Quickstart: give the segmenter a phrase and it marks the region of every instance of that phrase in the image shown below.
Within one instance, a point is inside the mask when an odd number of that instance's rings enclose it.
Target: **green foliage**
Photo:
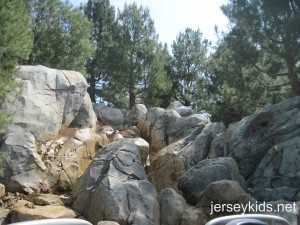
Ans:
[[[113,29],[115,21],[115,10],[110,4],[109,0],[89,0],[84,7],[84,13],[92,23],[93,27],[91,31],[92,38],[92,42],[95,43],[95,51],[91,59],[88,59],[86,63],[87,79],[90,86],[88,90],[89,93],[93,102],[97,102],[96,101],[97,96],[101,95],[101,82],[106,79],[110,65],[110,61],[109,54],[113,41],[112,37],[113,33]]]
[[[17,65],[21,62],[27,58],[31,50],[32,45],[32,41],[28,25],[29,25],[29,18],[26,10],[26,6],[23,1],[11,0],[0,0],[0,110],[0,132],[3,126],[11,121],[11,117],[5,114],[5,113],[1,107],[5,100],[6,96],[8,92],[17,88],[20,84],[14,79],[17,72]]]
[[[173,55],[171,62],[171,67],[169,71],[169,76],[172,81],[173,85],[172,89],[174,98],[182,103],[187,106],[196,106],[199,99],[194,97],[200,93],[206,90],[202,84],[206,82],[207,78],[204,73],[205,71],[205,66],[207,59],[208,52],[210,44],[207,39],[202,39],[202,34],[199,29],[195,31],[190,28],[186,28],[185,32],[181,32],[173,43],[172,48]]]
[[[157,96],[155,94],[147,96],[146,91],[149,95],[151,89],[155,92],[154,88],[160,88],[162,87],[152,86],[159,81],[166,81],[166,75],[163,70],[164,63],[161,63],[159,59],[163,59],[164,57],[160,55],[161,48],[158,43],[158,37],[155,31],[154,23],[150,16],[148,8],[138,7],[136,3],[128,5],[126,3],[122,12],[119,12],[117,19],[117,26],[115,27],[114,38],[114,42],[110,52],[111,54],[111,69],[107,78],[108,85],[111,92],[118,93],[125,90],[129,101],[128,107],[130,108],[142,98],[144,99]],[[152,99],[150,102],[153,103]]]
[[[248,60],[252,67],[256,68],[258,72],[262,72],[272,77],[278,77],[287,76],[293,95],[300,95],[300,35],[300,6],[298,0],[230,0],[228,4],[223,7],[223,11],[230,21],[232,29],[228,36],[231,37],[232,46],[235,46],[235,50],[238,54],[242,51],[249,52],[244,48],[237,50],[237,46],[241,46],[240,42],[241,38],[243,43],[248,43],[247,47],[252,51],[252,55],[256,55]],[[267,60],[264,59],[267,55]]]
[[[85,68],[84,66],[85,60],[91,56],[93,52],[93,47],[90,42],[90,36],[91,24],[79,9],[73,8],[68,2],[64,2],[57,0],[30,0],[29,5],[32,16],[32,23],[31,28],[33,35],[33,48],[28,61],[29,64],[41,64],[50,67],[60,69],[75,70],[85,74]]]

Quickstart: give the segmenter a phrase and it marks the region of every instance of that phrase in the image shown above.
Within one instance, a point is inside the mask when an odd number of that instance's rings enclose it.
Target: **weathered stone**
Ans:
[[[125,141],[129,141],[136,145],[138,148],[140,153],[141,159],[142,166],[143,165],[147,164],[146,163],[147,158],[149,154],[149,143],[144,140],[145,139],[139,138],[126,138]]]
[[[207,158],[210,150],[211,148],[211,144],[214,138],[219,134],[223,133],[226,129],[224,124],[222,123],[207,123],[201,132],[196,138],[195,140],[191,142],[187,145],[181,150],[181,155],[186,159],[186,163],[190,167],[196,164],[202,160]]]
[[[5,186],[4,185],[0,183],[0,198],[4,196],[5,194]]]
[[[182,150],[187,146],[201,133],[202,129],[200,126],[199,128],[189,134],[187,137],[169,145],[156,153],[154,157],[150,158],[150,166],[148,169],[148,178],[155,186],[158,191],[162,190],[162,189],[170,187],[174,189],[180,193],[180,190],[178,190],[178,182],[180,178],[185,172],[188,168],[188,164],[185,162],[186,158],[182,156]]]
[[[190,206],[191,207],[189,207],[185,209],[182,216],[180,225],[196,225],[194,224],[201,225],[205,225],[210,219],[207,215],[207,214],[202,208],[198,208]]]
[[[247,180],[252,174],[270,148],[275,148],[282,143],[300,136],[300,97],[293,97],[295,98],[288,99],[278,104],[266,106],[256,113],[243,119],[236,123],[230,125],[225,134],[225,151],[227,155],[232,157],[237,161],[241,175]],[[291,152],[293,156],[290,158],[298,158],[298,156]]]
[[[233,180],[238,181],[242,186],[243,184],[242,180],[238,171],[237,165],[233,158],[225,158],[220,157],[220,158],[207,159],[203,160],[197,164],[193,167],[187,170],[187,171],[180,179],[178,184],[178,188],[184,193],[184,196],[189,203],[193,204],[193,205],[197,203],[197,199],[208,186],[210,183],[221,180]]]
[[[14,93],[8,93],[6,102],[1,105],[1,110],[14,115],[14,119],[13,123],[7,126],[4,133],[0,148],[7,165],[0,176],[8,191],[16,192],[24,189],[38,191],[50,191],[57,182],[58,170],[60,169],[58,157],[61,144],[55,144],[60,137],[62,129],[69,127],[72,124],[81,127],[91,127],[93,130],[96,126],[96,118],[94,113],[91,109],[91,103],[86,91],[88,85],[85,79],[80,73],[73,71],[63,71],[40,66],[21,66],[17,78],[23,85],[21,92],[15,101],[9,101],[13,98]],[[51,178],[47,178],[47,174],[51,174]],[[84,118],[85,114],[89,118]],[[50,172],[50,168],[55,170]]]
[[[219,133],[221,134],[217,134],[216,137],[214,137],[213,141],[212,141],[209,153],[208,158],[223,157],[224,157],[225,153],[225,134],[223,133]]]
[[[197,206],[206,207],[210,208],[211,211],[211,206],[214,204],[242,204],[246,205],[250,203],[255,203],[256,201],[254,198],[247,193],[245,191],[241,186],[239,182],[232,180],[221,180],[210,183],[205,190],[198,198]],[[234,212],[237,213],[239,212]]]
[[[95,127],[97,123],[97,118],[95,112],[93,108],[89,94],[88,95],[87,91],[84,97],[83,102],[78,112],[78,113],[70,125],[70,127],[81,128],[91,128],[95,129],[97,127]]]
[[[97,225],[119,225],[119,223],[112,221],[100,221],[102,222],[98,222]]]
[[[298,136],[294,138],[289,140],[278,144],[271,148],[265,155],[256,169],[253,175],[248,182],[251,183],[252,189],[254,195],[259,197],[260,200],[269,201],[273,201],[277,200],[282,199],[289,201],[296,201],[296,196],[299,191],[300,177],[299,170],[300,172],[300,166],[299,162],[300,154],[300,140]],[[264,195],[262,200],[262,194]]]
[[[181,117],[184,117],[189,116],[195,113],[193,111],[191,108],[192,107],[187,107],[183,105],[183,104],[178,101],[175,101],[171,103],[169,107],[168,105],[168,109],[173,109],[179,113]]]
[[[66,218],[77,218],[80,214],[74,210],[64,206],[57,206],[52,205],[42,206],[34,205],[30,202],[25,200],[20,200],[11,211],[11,222],[14,223],[25,221],[35,220],[40,219],[45,219]]]
[[[141,117],[147,113],[147,109],[145,105],[141,104],[135,104],[127,114],[125,118],[124,126],[125,125],[127,129],[127,127],[136,126],[138,125],[138,121]]]
[[[188,207],[184,198],[175,191],[175,190],[171,188],[167,188],[160,191],[158,199],[159,199],[160,209],[160,216],[161,216],[160,220],[160,224],[163,225],[180,225],[183,212]]]
[[[72,195],[74,202],[72,207],[85,215],[88,220],[95,224],[100,221],[106,220],[115,221],[122,225],[134,223],[137,224],[159,224],[159,209],[157,199],[156,201],[157,194],[154,186],[147,181],[145,172],[141,164],[139,150],[132,142],[122,140],[110,143],[100,150],[86,171],[79,179],[72,191]]]
[[[280,200],[291,199],[297,201],[297,195],[299,191],[297,188],[292,188],[284,186],[280,186],[282,187],[272,188],[264,188],[254,187],[249,189],[249,193],[256,199],[261,202],[266,201],[275,201]]]
[[[58,205],[67,206],[71,206],[72,200],[69,198],[71,197],[63,196],[64,195],[60,196],[51,194],[47,194],[33,193],[34,194],[30,194],[25,197],[25,200],[32,202],[35,205],[43,206],[48,205]]]
[[[96,103],[92,105],[94,106],[93,107],[100,125],[106,125],[110,126],[114,129],[117,130],[121,130],[123,129],[124,121],[124,117],[120,109],[116,108],[108,107],[104,106],[101,104]]]
[[[172,109],[150,108],[145,115],[142,116],[139,120],[138,126],[141,132],[142,137],[149,141],[150,148],[155,152],[156,152],[170,144],[171,144],[183,138],[188,136],[192,131],[200,127],[204,127],[209,121],[202,115],[198,114],[194,114],[190,116],[186,117],[181,117],[176,111]]]

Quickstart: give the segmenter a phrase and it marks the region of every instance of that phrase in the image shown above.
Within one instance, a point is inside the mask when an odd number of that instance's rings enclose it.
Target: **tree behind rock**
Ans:
[[[16,89],[20,85],[14,78],[17,71],[17,65],[21,62],[27,58],[31,50],[32,44],[29,28],[29,18],[28,14],[26,10],[26,6],[23,1],[9,0],[0,0],[0,131],[7,122],[9,122],[11,118],[7,115],[1,107],[2,104],[5,100],[7,92]]]

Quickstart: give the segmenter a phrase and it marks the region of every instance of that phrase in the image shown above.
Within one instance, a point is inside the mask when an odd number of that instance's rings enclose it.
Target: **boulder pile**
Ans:
[[[257,112],[226,128],[222,122],[211,122],[205,115],[199,114],[175,101],[166,109],[155,107],[147,109],[144,104],[137,104],[129,111],[108,107],[102,104],[92,104],[86,90],[88,86],[83,76],[78,72],[52,69],[41,66],[21,66],[18,77],[23,86],[19,96],[9,92],[6,102],[0,106],[1,111],[15,116],[13,123],[6,127],[0,138],[1,165],[0,176],[0,193],[1,201],[0,214],[3,224],[46,218],[79,218],[87,220],[93,224],[146,225],[201,225],[214,218],[225,215],[243,213],[269,213],[282,216],[295,225],[299,222],[300,190],[300,97],[295,97],[275,105],[268,105]],[[213,211],[213,204],[271,206],[268,211],[247,209]],[[278,205],[291,206],[288,210],[276,211]]]

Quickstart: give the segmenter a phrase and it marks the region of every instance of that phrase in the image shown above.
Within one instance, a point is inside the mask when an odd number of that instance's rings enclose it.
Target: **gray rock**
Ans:
[[[100,125],[107,125],[112,127],[113,129],[118,130],[122,130],[124,126],[124,117],[120,109],[116,108],[103,106],[103,104],[100,104],[97,103],[93,104],[93,107]]]
[[[8,102],[2,106],[2,109],[11,114],[14,114],[14,123],[6,128],[6,133],[14,132],[22,129],[26,132],[32,133],[36,140],[41,142],[50,140],[57,136],[62,126],[67,127],[70,125],[77,115],[84,101],[84,97],[86,93],[87,83],[83,76],[81,74],[74,71],[62,71],[41,66],[21,66],[17,77],[23,84],[21,93],[13,104]],[[15,95],[12,93],[7,95],[9,100],[10,95]]]
[[[224,157],[225,153],[225,134],[223,133],[219,133],[221,134],[217,134],[215,138],[213,140],[211,144],[210,150],[209,153],[208,158],[223,157]]]
[[[252,189],[254,193],[258,193],[258,190],[263,191],[264,195],[263,200],[268,201],[273,201],[277,200],[282,199],[289,201],[296,201],[296,195],[299,191],[300,177],[299,171],[300,171],[299,157],[300,157],[300,137],[296,137],[292,139],[278,144],[271,148],[265,155],[256,169],[252,177],[247,182],[253,187]],[[260,200],[262,196],[260,193]]]
[[[159,208],[157,200],[157,193],[153,185],[148,182],[145,172],[141,164],[140,156],[138,148],[133,143],[122,140],[114,142],[105,146],[101,151],[99,151],[84,174],[79,179],[72,191],[72,195],[74,202],[72,207],[83,214],[90,221],[95,224],[99,221],[105,220],[116,221],[121,225],[130,224],[159,224]]]
[[[79,128],[90,128],[88,127],[94,128],[97,123],[97,118],[93,108],[89,94],[88,95],[87,91],[84,97],[83,102],[78,112],[78,113],[70,125],[70,127]]]
[[[163,225],[180,225],[183,212],[188,207],[184,198],[175,191],[175,190],[171,188],[167,188],[160,191],[158,199],[159,199],[160,209],[160,216],[161,216],[160,220],[160,224]]]
[[[231,124],[227,130],[225,136],[225,151],[227,155],[232,157],[237,161],[241,175],[247,180],[252,175],[256,168],[269,150],[269,149],[274,148],[278,145],[294,138],[299,137],[300,133],[300,97],[293,97],[295,98],[288,99],[278,104],[266,106],[256,113],[243,119],[235,124]],[[299,158],[299,153],[290,151],[291,158]]]
[[[191,107],[187,107],[183,105],[183,104],[178,101],[175,101],[171,103],[169,107],[168,105],[168,109],[173,109],[179,113],[181,117],[184,117],[189,116],[193,114],[194,114],[194,112]]]
[[[202,160],[207,158],[210,150],[211,148],[211,144],[214,138],[219,134],[223,133],[226,129],[224,124],[222,123],[207,123],[201,132],[196,138],[195,140],[191,142],[185,147],[180,151],[182,156],[186,159],[186,163],[190,167],[196,164]]]
[[[220,158],[207,159],[203,160],[197,164],[193,167],[187,170],[187,171],[179,180],[178,184],[178,188],[184,193],[184,197],[186,198],[187,202],[193,205],[197,204],[197,199],[208,186],[210,183],[221,180],[231,180],[238,181],[243,187],[243,182],[241,178],[235,161],[233,158],[225,157],[224,158],[220,157]]]
[[[135,104],[130,111],[126,114],[125,119],[124,125],[128,126],[126,127],[136,126],[138,125],[138,121],[143,115],[147,113],[147,109],[145,105],[141,104]]]
[[[181,117],[175,110],[171,109],[166,110],[161,108],[150,108],[145,115],[140,118],[139,121],[138,126],[141,132],[142,137],[149,141],[149,144],[151,148],[155,153],[168,145],[173,143],[185,137],[186,137],[196,129],[200,127],[203,128],[209,121],[202,115],[198,114],[194,114],[190,116],[186,117]]]

